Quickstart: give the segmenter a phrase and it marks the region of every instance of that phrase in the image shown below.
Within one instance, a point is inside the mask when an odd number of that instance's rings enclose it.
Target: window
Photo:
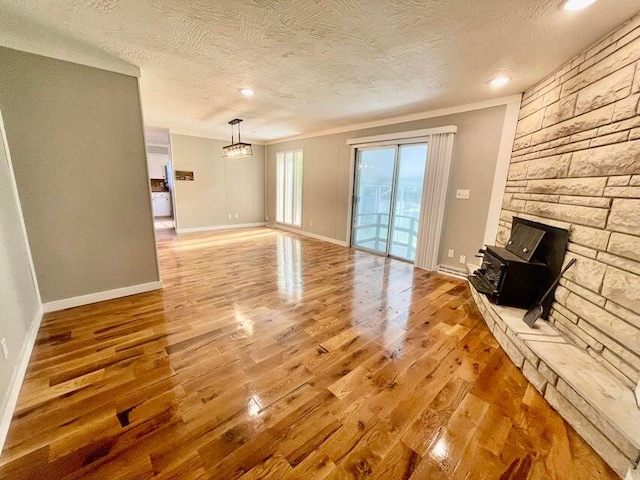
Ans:
[[[300,227],[302,223],[302,184],[303,150],[297,150],[277,153],[277,206],[276,221],[283,224]]]

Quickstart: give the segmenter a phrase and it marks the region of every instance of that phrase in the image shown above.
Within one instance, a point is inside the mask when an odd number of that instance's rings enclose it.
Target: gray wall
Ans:
[[[0,416],[6,413],[10,385],[17,372],[19,362],[22,360],[22,352],[26,346],[27,335],[30,327],[39,310],[39,304],[30,266],[25,236],[19,214],[20,207],[15,196],[6,155],[4,141],[0,135],[0,306],[0,339],[5,337],[9,351],[9,357],[7,362],[0,356]],[[0,432],[0,445],[3,439]]]
[[[179,230],[197,228],[220,227],[228,225],[264,222],[264,146],[253,145],[254,156],[234,159],[223,159],[221,155],[223,146],[230,142],[184,135],[171,134],[172,159],[174,170],[194,171],[194,181],[175,181],[176,216]]]
[[[491,196],[495,170],[506,109],[505,105],[474,111],[387,126],[274,144],[267,147],[267,215],[271,220],[275,220],[276,198],[276,154],[281,150],[304,149],[303,212],[302,230],[342,241],[346,240],[347,219],[350,197],[349,193],[351,148],[345,141],[352,138],[456,124],[458,131],[455,138],[450,180],[440,252],[439,263],[460,267],[458,261],[459,255],[466,255],[468,262],[482,245]],[[471,200],[459,200],[455,198],[456,189],[471,189]],[[455,258],[446,258],[448,249],[455,249]]]
[[[57,300],[155,281],[158,277],[137,78],[4,48],[0,48],[0,108],[3,113],[30,244],[43,303]]]

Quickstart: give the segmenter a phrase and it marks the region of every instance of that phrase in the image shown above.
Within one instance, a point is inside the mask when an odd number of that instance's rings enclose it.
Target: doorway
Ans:
[[[411,262],[415,260],[421,206],[424,184],[428,145],[423,141],[419,143],[409,143],[360,148],[356,149],[356,161],[353,204],[351,245],[356,248],[382,255],[392,257]]]
[[[173,182],[174,176],[172,166],[170,137],[169,130],[149,127],[145,131],[150,185],[151,189],[154,224],[156,231],[171,231],[175,230],[174,187]]]

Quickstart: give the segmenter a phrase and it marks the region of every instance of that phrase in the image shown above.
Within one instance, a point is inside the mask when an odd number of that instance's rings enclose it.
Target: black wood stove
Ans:
[[[479,252],[483,255],[482,266],[467,278],[478,292],[486,294],[497,304],[524,308],[528,308],[535,304],[560,272],[565,255],[569,234],[567,230],[524,219],[514,217],[511,237],[505,247],[489,246]],[[543,318],[547,318],[554,295],[550,295],[547,301],[543,303]]]

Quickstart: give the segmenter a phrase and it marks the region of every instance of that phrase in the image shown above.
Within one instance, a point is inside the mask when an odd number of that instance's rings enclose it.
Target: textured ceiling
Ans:
[[[0,0],[0,29],[18,21],[32,26],[35,31],[53,32],[66,42],[72,40],[140,67],[142,74],[142,95],[146,124],[225,139],[230,135],[227,121],[238,116],[245,119],[243,131],[252,140],[268,140],[474,102],[521,92],[639,11],[639,0],[601,0],[582,12],[566,12],[560,8],[561,0],[130,0]],[[489,87],[486,82],[501,73],[513,77],[513,82],[500,90]],[[247,86],[256,90],[255,97],[242,98],[237,89]]]

